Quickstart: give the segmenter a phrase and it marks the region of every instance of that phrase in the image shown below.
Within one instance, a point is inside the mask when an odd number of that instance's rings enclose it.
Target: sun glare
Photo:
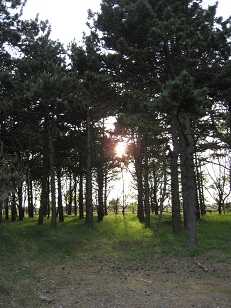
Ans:
[[[126,144],[124,142],[120,142],[116,145],[115,150],[116,156],[121,158],[124,154],[125,156],[126,148]]]

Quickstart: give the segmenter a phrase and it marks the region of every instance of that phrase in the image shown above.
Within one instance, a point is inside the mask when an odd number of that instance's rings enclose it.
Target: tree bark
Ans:
[[[171,131],[173,146],[173,150],[170,149],[170,159],[171,181],[171,187],[172,209],[172,224],[173,232],[177,232],[176,233],[180,232],[182,228],[181,223],[180,205],[179,190],[179,186],[178,165],[178,157],[179,149],[177,132],[176,123],[176,119],[173,118],[171,122]]]
[[[135,147],[134,151],[135,167],[135,169],[137,179],[138,197],[138,206],[137,215],[140,222],[144,222],[144,216],[143,197],[143,187],[142,168],[142,162],[141,143],[141,139],[139,135],[137,135],[137,144],[133,146]]]
[[[11,220],[12,222],[16,221],[17,214],[16,205],[16,199],[15,192],[12,193],[11,208]]]
[[[30,218],[33,218],[34,217],[33,200],[33,183],[31,178],[30,180],[30,175],[28,175],[27,186],[28,203],[28,214]]]
[[[3,202],[0,198],[0,224],[4,223],[3,222],[3,217],[2,210],[3,206]]]
[[[104,216],[104,210],[103,195],[104,179],[103,168],[102,161],[99,162],[98,173],[98,221],[102,221]],[[102,158],[101,156],[100,161]]]
[[[79,180],[79,218],[82,219],[84,218],[84,210],[83,195],[83,176],[82,171],[80,171]]]
[[[54,153],[53,128],[54,130],[53,123],[53,119],[51,119],[51,125],[49,133],[49,137],[50,163],[51,187],[51,213],[52,211],[51,220],[51,227],[56,227],[57,222],[56,221],[56,195],[55,180],[55,176],[54,157]]]
[[[92,179],[91,160],[91,126],[89,110],[88,108],[87,121],[87,165],[86,184],[86,222],[88,226],[89,230],[93,228],[93,213],[92,194]]]
[[[107,171],[105,171],[104,174],[104,215],[107,215],[108,211],[107,213],[107,186],[108,182],[107,175]]]
[[[57,174],[58,190],[58,210],[59,222],[64,222],[63,206],[62,201],[62,192],[61,175],[61,169],[59,166],[57,169]]]
[[[74,177],[74,215],[77,216],[77,178],[75,174]]]
[[[67,211],[67,215],[71,215],[72,213],[72,205],[73,197],[72,182],[72,176],[70,171],[69,182],[69,201]]]
[[[145,196],[145,200],[144,198],[145,204],[145,226],[146,228],[150,228],[150,211],[149,194],[149,167],[148,163],[147,142],[147,136],[145,136],[144,141],[145,139],[144,150],[144,178]]]
[[[191,125],[189,116],[185,112],[181,112],[178,116],[181,137],[180,140],[181,143],[180,148],[182,175],[182,186],[184,209],[184,214],[186,218],[186,240],[189,245],[197,245],[196,226],[196,187],[193,153],[194,155],[194,146],[192,134],[191,129]]]
[[[7,197],[5,201],[5,219],[6,221],[9,220],[9,197]]]
[[[158,216],[159,211],[159,207],[157,197],[157,188],[158,190],[157,183],[157,177],[155,167],[154,165],[152,173],[153,179],[153,202],[152,202],[153,204],[152,209],[156,216],[157,214]]]
[[[22,194],[23,196],[22,189],[22,183],[19,183],[18,188],[18,204],[19,220],[22,221],[24,217],[24,214],[23,207],[22,205],[23,203],[22,196],[23,198]]]

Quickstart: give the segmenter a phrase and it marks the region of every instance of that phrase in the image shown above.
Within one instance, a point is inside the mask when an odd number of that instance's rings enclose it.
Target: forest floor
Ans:
[[[58,264],[41,264],[42,270],[34,269],[34,273],[33,277],[25,275],[17,283],[7,301],[0,300],[0,308],[11,307],[40,307],[63,308],[69,307],[88,308],[109,307],[107,308],[119,307],[134,308],[151,307],[169,307],[176,308],[199,307],[226,308],[231,307],[231,263],[221,264],[214,261],[210,262],[210,255],[217,252],[212,252],[204,259],[199,261],[192,258],[177,259],[158,255],[138,263],[134,261],[130,262],[116,262],[112,260],[93,259],[86,264],[83,260],[64,260]],[[17,271],[23,271],[26,269],[21,269]],[[203,268],[199,267],[203,264]]]
[[[0,308],[42,308],[46,307],[55,308],[98,308],[102,307],[113,308],[156,308],[186,308],[191,307],[210,308],[231,308],[231,236],[230,229],[231,215],[221,216],[210,216],[204,221],[197,224],[199,244],[196,248],[189,248],[185,243],[184,234],[176,236],[172,235],[170,226],[164,223],[156,234],[138,222],[135,216],[130,216],[125,220],[121,217],[108,216],[101,224],[95,223],[94,231],[87,231],[84,223],[74,218],[68,218],[64,224],[58,225],[56,229],[51,229],[48,222],[43,226],[37,226],[35,220],[26,219],[23,223],[5,223],[0,228]]]

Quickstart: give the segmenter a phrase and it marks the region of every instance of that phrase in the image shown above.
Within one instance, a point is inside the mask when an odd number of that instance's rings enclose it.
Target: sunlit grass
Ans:
[[[189,248],[185,242],[185,233],[183,230],[181,234],[172,234],[171,225],[165,223],[169,217],[168,213],[165,215],[162,223],[156,232],[153,231],[156,217],[152,217],[152,228],[148,229],[138,221],[136,215],[132,214],[126,214],[125,219],[120,215],[109,215],[105,217],[103,222],[98,223],[95,218],[94,229],[89,231],[84,221],[73,217],[67,217],[64,223],[59,223],[55,229],[50,228],[50,222],[47,218],[43,226],[38,226],[36,219],[31,219],[27,218],[22,222],[4,222],[0,227],[1,232],[0,243],[1,254],[0,259],[4,263],[10,263],[12,259],[19,261],[24,261],[35,258],[41,259],[54,258],[62,258],[81,255],[87,255],[92,258],[106,253],[109,258],[122,258],[132,259],[162,253],[168,255],[187,256],[193,253],[202,254],[212,250],[222,250],[224,254],[230,255],[231,233],[231,214],[224,215],[210,214],[197,223],[198,241],[198,247]]]

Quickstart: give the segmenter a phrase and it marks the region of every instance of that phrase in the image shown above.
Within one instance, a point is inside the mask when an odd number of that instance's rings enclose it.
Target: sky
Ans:
[[[55,40],[58,40],[66,46],[75,39],[78,43],[82,40],[83,32],[89,31],[86,25],[88,13],[87,15],[88,8],[95,12],[100,11],[100,4],[101,0],[32,0],[28,0],[24,10],[23,18],[28,19],[34,19],[37,13],[39,13],[39,18],[42,20],[49,20],[52,29],[51,38]],[[217,15],[227,18],[231,15],[231,0],[219,0]],[[210,4],[214,4],[217,0],[204,0],[204,2]]]
[[[88,9],[90,9],[94,12],[100,11],[100,0],[36,0],[27,0],[26,6],[24,7],[23,16],[24,19],[34,19],[39,12],[39,20],[49,20],[52,30],[51,35],[51,39],[58,40],[66,46],[69,43],[75,38],[77,42],[81,41],[83,36],[83,32],[89,31],[86,25],[88,13]]]

